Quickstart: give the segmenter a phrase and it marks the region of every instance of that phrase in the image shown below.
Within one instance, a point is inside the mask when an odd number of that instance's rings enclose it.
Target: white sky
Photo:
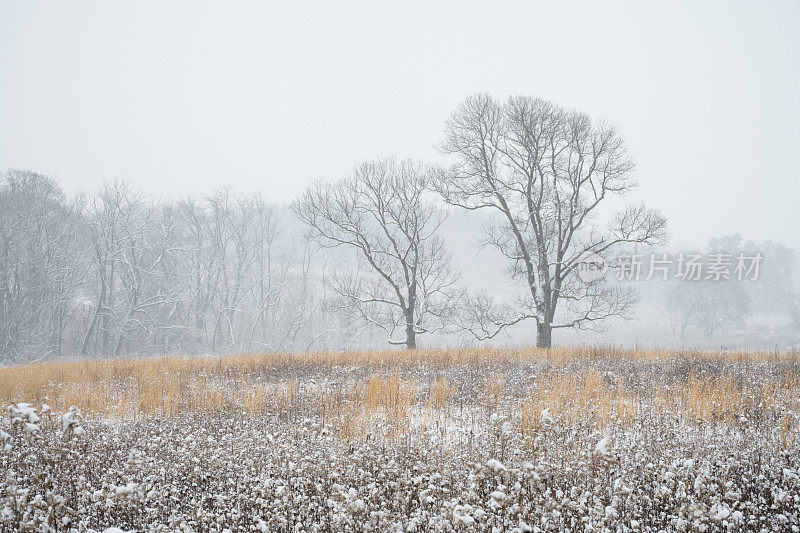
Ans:
[[[206,192],[224,184],[243,190],[261,189],[271,200],[288,201],[314,178],[336,178],[363,158],[389,153],[435,161],[445,118],[464,96],[486,90],[502,98],[514,92],[539,96],[617,124],[639,166],[637,198],[665,212],[676,242],[704,243],[710,236],[738,232],[753,240],[778,239],[800,247],[800,171],[800,1],[739,2],[646,2],[494,3],[490,4],[407,2],[391,7],[376,3],[256,2],[44,2],[0,0],[0,168],[26,168],[58,176],[67,191],[91,188],[110,177],[124,177],[146,190],[168,195]]]

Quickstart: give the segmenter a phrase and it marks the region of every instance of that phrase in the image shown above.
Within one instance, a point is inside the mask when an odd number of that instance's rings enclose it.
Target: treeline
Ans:
[[[733,258],[739,254],[753,258],[757,256],[762,258],[755,280],[744,281],[728,280],[711,281],[704,279],[689,282],[673,281],[663,296],[671,328],[677,340],[685,341],[688,333],[701,333],[706,338],[727,330],[742,331],[752,324],[751,318],[757,316],[762,322],[755,327],[754,332],[763,336],[767,334],[769,338],[761,340],[763,344],[774,346],[780,334],[800,332],[800,293],[796,285],[797,263],[794,250],[780,242],[768,240],[762,243],[744,240],[740,233],[710,239],[705,252],[709,254],[723,253]]]
[[[305,225],[306,239],[279,246],[279,214],[260,196],[234,194],[225,189],[205,198],[162,203],[135,192],[121,182],[111,183],[90,195],[68,200],[53,180],[25,171],[9,171],[0,195],[0,314],[0,358],[14,362],[30,355],[97,354],[306,350],[334,332],[352,340],[364,332],[382,331],[388,344],[416,348],[418,336],[461,331],[479,340],[491,340],[521,322],[534,323],[537,347],[551,347],[554,329],[593,328],[610,318],[630,316],[637,299],[634,289],[597,278],[580,279],[577,274],[587,254],[609,254],[619,247],[657,244],[666,240],[666,220],[657,210],[641,205],[626,205],[603,228],[594,223],[607,197],[624,195],[635,188],[634,165],[619,133],[607,124],[537,98],[515,95],[504,102],[484,93],[464,100],[445,123],[442,149],[448,159],[433,167],[407,159],[381,158],[363,162],[338,181],[312,184],[291,204],[292,214]],[[500,299],[497,286],[476,293],[463,286],[442,232],[448,206],[484,217],[483,235],[458,235],[498,253],[507,277],[518,289]],[[327,279],[313,283],[310,242],[321,249],[355,256],[351,262],[317,269]]]
[[[285,232],[281,220],[285,211],[256,194],[242,195],[223,189],[207,197],[165,202],[143,195],[121,181],[110,182],[95,192],[68,199],[55,180],[32,172],[11,170],[3,175],[0,190],[0,361],[7,363],[68,354],[185,353],[305,350],[330,341],[331,319],[321,307],[323,292],[311,273],[312,248]]]
[[[627,275],[616,280],[599,269],[634,251],[661,249],[668,241],[667,220],[657,209],[632,203],[608,214],[606,199],[624,197],[636,188],[635,165],[618,131],[606,123],[536,98],[516,95],[503,101],[482,93],[460,102],[444,125],[443,159],[434,166],[395,157],[364,161],[338,180],[310,184],[287,208],[272,204],[257,194],[238,194],[224,188],[208,196],[162,202],[116,180],[90,193],[68,198],[53,179],[28,171],[7,171],[0,181],[0,364],[74,354],[112,356],[127,354],[264,352],[338,348],[379,344],[417,348],[419,337],[456,334],[453,342],[507,338],[511,330],[522,331],[540,347],[551,348],[554,331],[601,329],[611,320],[636,320],[640,293]],[[738,235],[711,242],[708,251],[729,257],[758,252],[765,259],[758,281],[742,284],[717,275],[658,287],[659,319],[672,325],[674,338],[701,329],[706,338],[725,330],[745,330],[750,312],[777,316],[780,323],[800,330],[800,294],[793,283],[794,253],[780,243],[744,244]],[[470,268],[451,254],[467,241],[471,260],[481,257],[501,279],[463,281]],[[454,210],[463,213],[472,223],[449,231],[445,223]]]

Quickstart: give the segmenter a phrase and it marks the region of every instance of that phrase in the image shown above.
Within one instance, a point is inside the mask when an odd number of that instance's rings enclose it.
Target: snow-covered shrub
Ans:
[[[83,426],[85,422],[79,409],[75,406],[70,406],[67,412],[61,417],[62,423],[62,435],[65,440],[69,439],[74,436],[77,437],[85,436],[85,430]]]

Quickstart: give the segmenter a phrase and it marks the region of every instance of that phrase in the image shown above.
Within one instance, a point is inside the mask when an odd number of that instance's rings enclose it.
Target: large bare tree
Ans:
[[[430,201],[430,173],[421,165],[412,161],[388,158],[365,162],[357,166],[351,175],[334,183],[317,183],[308,188],[293,205],[294,211],[310,228],[310,237],[323,247],[349,247],[358,251],[358,270],[334,269],[329,278],[330,287],[336,295],[336,305],[346,314],[354,318],[363,326],[374,326],[387,331],[389,344],[401,344],[410,349],[417,347],[417,336],[444,327],[452,307],[454,287],[459,277],[449,269],[450,256],[437,232],[445,219],[446,213]]]
[[[470,329],[479,339],[491,338],[507,327],[527,319],[534,319],[537,326],[537,346],[550,348],[553,328],[590,328],[613,316],[625,316],[637,299],[633,291],[600,279],[587,283],[578,279],[576,270],[583,255],[592,252],[606,256],[625,243],[654,243],[665,238],[665,219],[657,212],[642,206],[630,206],[617,213],[603,229],[599,223],[599,210],[610,196],[622,196],[637,185],[633,177],[634,164],[628,155],[621,137],[613,127],[592,121],[586,114],[566,110],[543,100],[524,96],[513,97],[502,103],[487,94],[469,97],[453,113],[447,123],[443,151],[455,157],[455,164],[441,173],[437,188],[447,203],[470,210],[490,210],[494,215],[485,232],[483,244],[496,248],[509,261],[512,278],[523,280],[524,294],[512,304],[497,305],[492,296],[484,294],[472,298],[468,306]]]

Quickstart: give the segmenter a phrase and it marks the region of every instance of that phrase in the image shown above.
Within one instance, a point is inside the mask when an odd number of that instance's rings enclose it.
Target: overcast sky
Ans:
[[[363,158],[390,153],[435,161],[445,119],[463,97],[486,90],[502,98],[517,93],[542,97],[618,125],[638,166],[640,189],[635,196],[666,213],[675,242],[703,243],[711,236],[739,231],[752,240],[776,239],[800,246],[800,1],[730,2],[610,2],[452,4],[403,2],[391,7],[379,3],[253,2],[41,2],[0,0],[0,169],[24,168],[58,176],[67,191],[91,188],[111,177],[123,177],[146,190],[168,195],[206,192],[224,184],[243,190],[260,190],[271,199],[288,202],[312,179],[337,177]]]

